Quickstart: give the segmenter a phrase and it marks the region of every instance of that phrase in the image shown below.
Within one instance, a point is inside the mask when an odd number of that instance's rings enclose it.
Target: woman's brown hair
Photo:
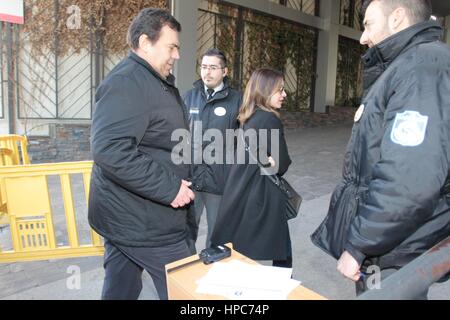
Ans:
[[[273,94],[282,89],[283,79],[283,74],[279,71],[271,69],[263,68],[254,71],[247,85],[244,93],[243,102],[239,112],[238,119],[241,125],[245,124],[248,120],[256,111],[259,108],[266,111],[275,113],[279,117],[278,111],[270,106],[270,100]]]

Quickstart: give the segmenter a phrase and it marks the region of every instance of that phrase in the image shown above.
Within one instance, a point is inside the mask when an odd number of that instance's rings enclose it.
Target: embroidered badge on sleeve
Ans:
[[[419,112],[411,111],[406,111],[402,113],[397,113],[391,134],[391,140],[395,143],[404,146],[409,147],[413,147],[418,146],[423,143],[425,137],[428,120],[428,116],[422,116]]]

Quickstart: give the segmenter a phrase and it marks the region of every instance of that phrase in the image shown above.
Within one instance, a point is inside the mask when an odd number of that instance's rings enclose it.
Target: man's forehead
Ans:
[[[172,46],[180,48],[180,42],[178,40],[172,39],[165,37],[160,37],[159,41],[162,45],[167,46]]]
[[[218,57],[214,56],[204,56],[202,60],[202,62],[203,62],[220,63],[220,59]]]
[[[369,20],[373,19],[373,18],[376,14],[378,12],[377,9],[382,9],[378,6],[380,6],[380,1],[374,0],[376,1],[372,1],[367,8],[365,13],[364,22],[365,23]]]
[[[179,45],[179,32],[173,29],[166,25],[161,29],[160,34],[160,38],[163,39],[168,42]]]

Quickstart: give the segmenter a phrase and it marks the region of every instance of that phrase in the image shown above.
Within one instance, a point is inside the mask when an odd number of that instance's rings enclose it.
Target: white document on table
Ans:
[[[197,281],[198,286],[196,293],[219,295],[223,296],[229,299],[240,300],[282,300],[286,299],[290,292],[298,286],[302,282],[291,279],[292,269],[250,264],[237,260],[232,260],[228,262],[215,262],[211,268],[205,276]]]

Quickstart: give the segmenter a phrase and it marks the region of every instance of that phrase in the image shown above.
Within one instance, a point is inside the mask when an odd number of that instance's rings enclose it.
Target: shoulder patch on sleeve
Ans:
[[[428,120],[428,116],[422,116],[419,112],[411,111],[406,111],[402,113],[397,113],[391,134],[391,140],[396,144],[408,147],[413,147],[418,146],[423,143],[425,137]]]

